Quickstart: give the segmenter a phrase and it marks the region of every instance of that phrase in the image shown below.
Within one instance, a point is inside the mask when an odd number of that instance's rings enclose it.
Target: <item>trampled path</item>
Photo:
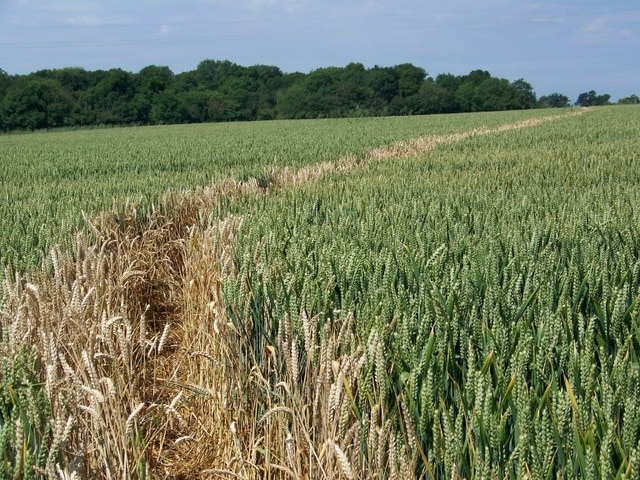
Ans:
[[[509,131],[530,128],[549,122],[556,121],[583,114],[590,109],[582,108],[567,113],[556,115],[550,115],[502,125],[492,128],[480,127],[457,133],[446,135],[428,135],[394,143],[390,145],[378,147],[368,152],[362,157],[348,155],[336,161],[328,161],[302,168],[294,171],[286,167],[280,170],[273,170],[269,172],[267,185],[262,184],[259,188],[256,180],[252,188],[246,183],[237,184],[239,189],[265,189],[270,187],[304,183],[310,181],[316,180],[331,172],[352,170],[358,166],[374,161],[405,158],[415,155],[424,154],[442,145],[446,145],[465,140],[472,137],[497,134]]]

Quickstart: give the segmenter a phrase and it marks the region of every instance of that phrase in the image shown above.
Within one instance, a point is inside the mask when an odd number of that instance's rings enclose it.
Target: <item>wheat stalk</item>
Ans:
[[[340,446],[332,440],[327,440],[328,444],[332,447],[335,454],[338,460],[339,465],[341,469],[342,474],[349,480],[354,480],[355,476],[349,460],[347,456]]]

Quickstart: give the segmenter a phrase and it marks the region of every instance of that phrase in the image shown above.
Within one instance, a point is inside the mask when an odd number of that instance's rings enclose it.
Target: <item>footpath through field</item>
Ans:
[[[446,145],[465,140],[472,137],[498,134],[509,131],[529,128],[553,121],[557,121],[582,114],[590,110],[587,108],[582,108],[563,114],[545,116],[502,125],[494,128],[480,127],[457,133],[446,135],[430,135],[398,142],[371,150],[362,157],[348,155],[334,162],[328,161],[294,170],[287,167],[269,172],[269,183],[260,187],[264,189],[273,186],[297,184],[319,179],[325,174],[335,171],[347,171],[372,161],[398,159],[426,153],[442,145]],[[243,190],[247,189],[247,184],[241,182],[237,187]],[[254,189],[258,189],[256,181]]]

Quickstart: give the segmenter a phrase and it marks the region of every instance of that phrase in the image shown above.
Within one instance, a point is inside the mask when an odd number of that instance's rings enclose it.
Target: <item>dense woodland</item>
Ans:
[[[352,63],[344,67],[321,68],[307,73],[283,73],[278,67],[262,65],[244,67],[228,61],[203,60],[195,70],[175,74],[166,66],[147,66],[135,74],[119,69],[89,71],[76,67],[50,70],[42,70],[26,75],[11,75],[0,69],[0,131],[24,130],[105,125],[138,125],[359,116],[403,115],[527,109],[538,107],[562,107],[571,105],[567,96],[557,93],[537,99],[531,85],[522,79],[514,81],[493,77],[487,71],[475,70],[466,75],[441,74],[432,79],[423,68],[408,64],[386,67],[365,68],[361,63]],[[577,104],[608,104],[609,95],[598,95],[593,91],[581,95]]]

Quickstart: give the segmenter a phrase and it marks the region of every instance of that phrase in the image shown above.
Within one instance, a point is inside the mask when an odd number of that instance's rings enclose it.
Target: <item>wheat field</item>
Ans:
[[[63,241],[59,233],[38,240],[41,262],[13,262],[4,275],[1,313],[0,478],[43,478],[638,478],[640,474],[640,158],[640,112],[635,106],[596,109],[423,117],[392,125],[382,118],[371,123],[267,124],[232,126],[265,146],[265,162],[212,171],[190,157],[184,180],[192,169],[195,185],[163,185],[147,202],[81,203],[81,189],[54,216],[65,225],[77,225]],[[291,144],[292,154],[270,162],[269,143],[277,150]],[[125,181],[109,181],[124,191],[108,199],[127,198]],[[26,138],[0,138],[17,149]],[[63,145],[64,135],[84,135],[88,132],[51,133]],[[158,150],[168,157],[179,154],[167,146]],[[93,135],[135,134],[125,129]],[[5,243],[19,252],[21,243]]]

